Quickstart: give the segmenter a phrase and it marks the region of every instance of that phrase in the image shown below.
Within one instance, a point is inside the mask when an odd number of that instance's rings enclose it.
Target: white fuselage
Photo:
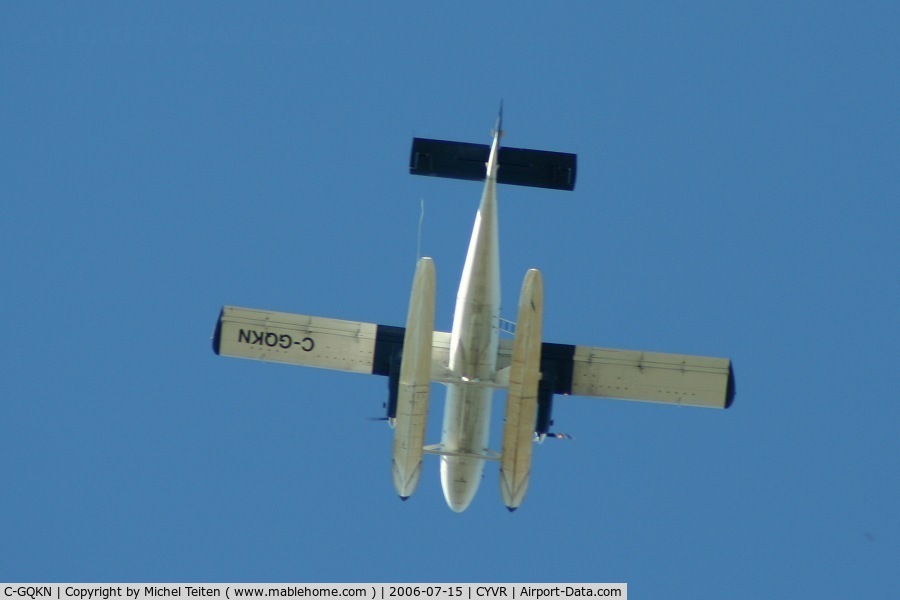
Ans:
[[[452,510],[459,512],[465,510],[474,497],[479,486],[488,449],[493,382],[496,374],[500,305],[499,249],[496,192],[497,159],[500,133],[495,132],[488,163],[484,189],[474,226],[460,283],[452,326],[449,365],[456,383],[448,383],[441,442],[441,478],[445,499]]]

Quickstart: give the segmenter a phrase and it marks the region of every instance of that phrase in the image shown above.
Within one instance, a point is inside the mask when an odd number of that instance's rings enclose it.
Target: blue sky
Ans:
[[[900,551],[900,443],[898,437],[900,120],[900,12],[894,3],[585,3],[394,3],[391,8],[333,3],[6,3],[0,10],[0,147],[2,330],[0,449],[0,581],[220,581],[627,582],[633,598],[882,597],[895,591]],[[390,429],[367,418],[381,416],[387,380],[215,357],[209,339],[221,305],[227,304],[402,325],[416,258],[420,202],[425,201],[422,252],[435,258],[438,282],[437,327],[447,330],[480,188],[478,184],[408,176],[408,151],[413,135],[486,143],[502,97],[508,145],[579,153],[578,183],[574,194],[507,187],[499,195],[505,317],[513,319],[521,278],[531,266],[544,272],[546,341],[732,357],[739,394],[728,412],[567,397],[555,405],[556,426],[577,439],[537,447],[531,486],[521,510],[510,515],[500,502],[496,469],[489,465],[478,496],[467,513],[453,514],[442,501],[436,460],[428,461],[417,494],[401,504],[390,485]],[[436,439],[443,395],[434,396],[429,438]]]

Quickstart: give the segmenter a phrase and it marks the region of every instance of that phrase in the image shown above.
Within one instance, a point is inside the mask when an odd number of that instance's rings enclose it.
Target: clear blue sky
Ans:
[[[0,290],[3,340],[0,364],[0,581],[626,581],[632,598],[887,597],[896,593],[900,546],[900,370],[900,116],[900,10],[894,2],[617,3],[403,2],[362,6],[339,3],[5,3],[0,10]],[[538,447],[528,498],[514,515],[503,508],[493,464],[471,509],[456,515],[442,501],[436,460],[429,460],[417,494],[402,504],[390,485],[390,429],[367,418],[381,416],[387,380],[215,357],[209,341],[221,305],[228,304],[402,325],[416,256],[420,199],[426,203],[421,250],[436,259],[439,328],[450,328],[453,302],[480,190],[479,184],[409,176],[406,163],[413,135],[486,143],[502,97],[508,145],[579,153],[579,178],[574,194],[505,187],[499,197],[505,316],[513,319],[521,278],[530,266],[544,271],[547,341],[732,357],[739,394],[728,412],[578,398],[558,399],[553,417],[577,439]]]

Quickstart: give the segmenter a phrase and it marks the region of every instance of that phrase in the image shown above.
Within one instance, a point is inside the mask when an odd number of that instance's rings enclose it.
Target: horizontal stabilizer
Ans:
[[[576,174],[576,154],[502,147],[499,151],[499,165],[497,183],[572,191],[574,189]],[[410,174],[482,181],[486,178],[485,165],[489,157],[490,149],[489,145],[418,138],[414,138],[410,160]]]

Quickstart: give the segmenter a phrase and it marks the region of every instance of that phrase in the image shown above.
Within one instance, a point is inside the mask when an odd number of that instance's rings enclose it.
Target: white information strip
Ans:
[[[627,584],[623,583],[498,583],[434,584],[385,583],[363,584],[300,583],[267,584],[263,583],[192,583],[163,584],[107,583],[51,584],[1,583],[0,597],[24,600],[105,600],[116,599],[147,600],[171,598],[224,598],[228,600],[250,599],[317,598],[348,598],[372,600],[448,599],[455,600],[497,599],[510,600],[539,600],[547,598],[614,598],[627,600]]]

